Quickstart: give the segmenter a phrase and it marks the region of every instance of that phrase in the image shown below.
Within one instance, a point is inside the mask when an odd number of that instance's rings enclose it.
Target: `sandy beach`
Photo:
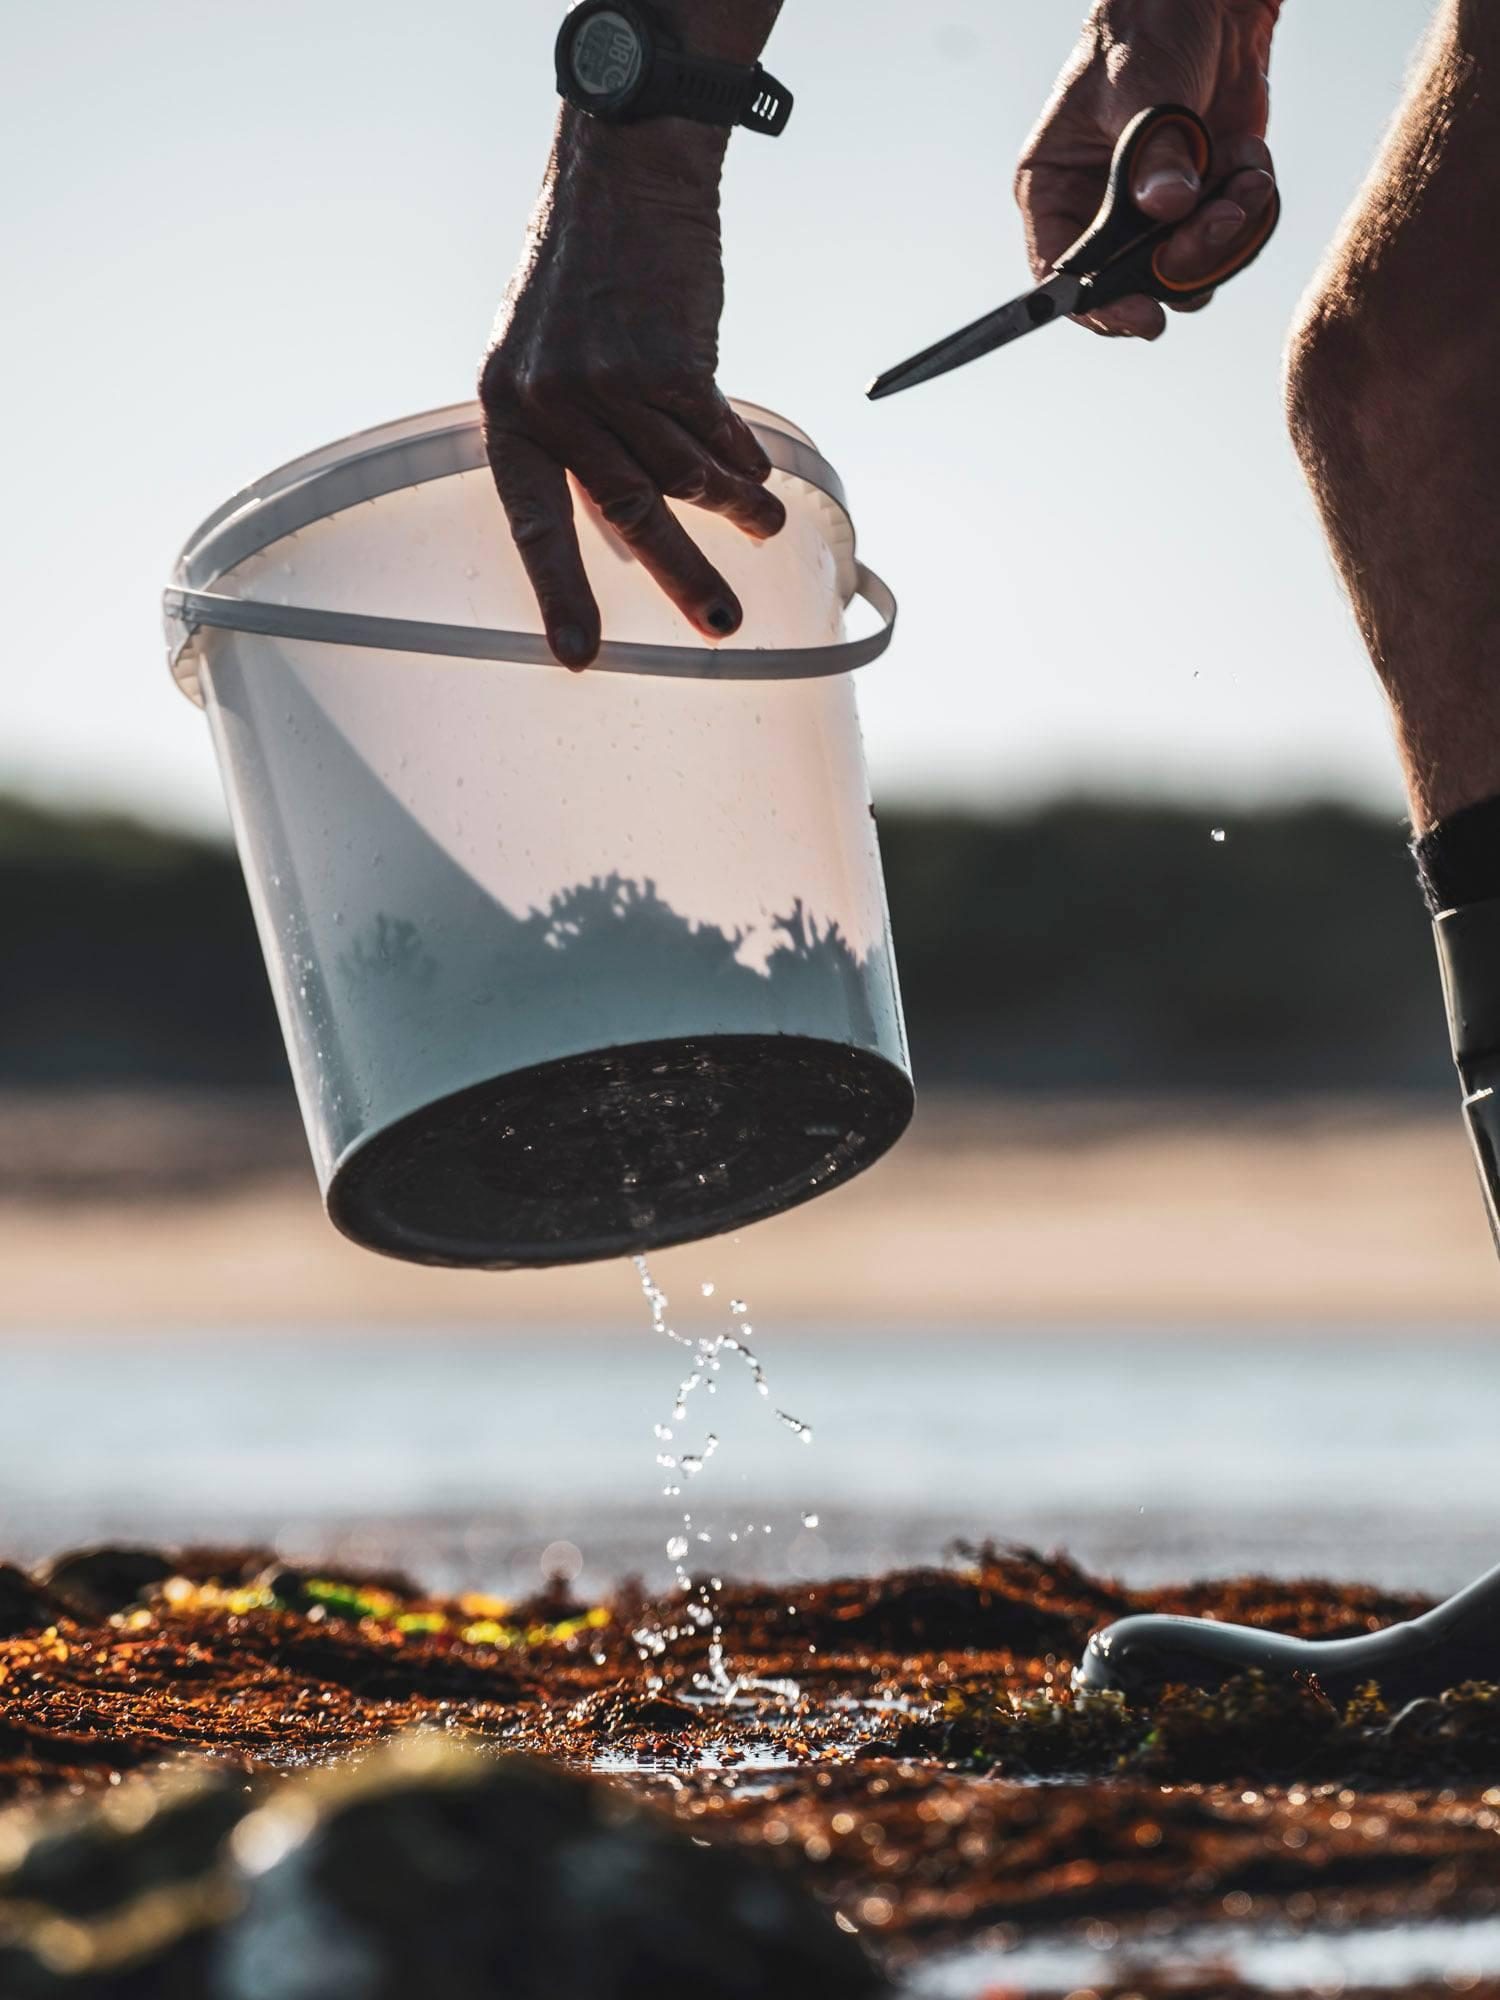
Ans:
[[[932,1099],[895,1153],[860,1181],[742,1235],[663,1254],[654,1265],[660,1282],[694,1290],[706,1279],[751,1299],[760,1315],[854,1327],[874,1322],[989,1327],[1044,1321],[1184,1326],[1229,1322],[1488,1323],[1500,1302],[1500,1283],[1457,1110],[1428,1102],[1290,1100],[1280,1106]],[[290,1103],[257,1099],[90,1097],[0,1099],[0,1329],[284,1323],[362,1326],[429,1321],[498,1333],[544,1325],[635,1326],[634,1276],[624,1264],[509,1274],[431,1272],[370,1255],[339,1238],[323,1217]]]

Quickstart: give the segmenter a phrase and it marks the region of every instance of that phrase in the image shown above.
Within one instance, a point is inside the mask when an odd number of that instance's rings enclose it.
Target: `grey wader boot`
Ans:
[[[1454,1056],[1463,1090],[1463,1108],[1478,1167],[1492,1234],[1500,1248],[1500,900],[1491,900],[1439,913],[1433,924]]]
[[[1433,1611],[1376,1633],[1339,1641],[1307,1641],[1281,1634],[1179,1616],[1145,1615],[1122,1619],[1091,1636],[1073,1680],[1081,1694],[1110,1692],[1145,1703],[1173,1683],[1213,1690],[1251,1669],[1282,1678],[1314,1676],[1332,1698],[1344,1701],[1366,1682],[1377,1681],[1388,1702],[1427,1700],[1466,1680],[1500,1680],[1500,1568],[1496,1568]],[[1433,921],[1453,1051],[1464,1094],[1463,1105],[1493,1236],[1500,1249],[1500,898],[1442,912]]]
[[[1496,1568],[1426,1614],[1354,1638],[1310,1641],[1270,1631],[1169,1614],[1147,1614],[1123,1618],[1091,1636],[1072,1680],[1079,1693],[1112,1692],[1135,1704],[1151,1702],[1170,1684],[1213,1690],[1251,1670],[1282,1681],[1314,1678],[1329,1698],[1342,1703],[1373,1680],[1391,1705],[1434,1697],[1468,1681],[1492,1682],[1500,1676],[1500,1568]]]

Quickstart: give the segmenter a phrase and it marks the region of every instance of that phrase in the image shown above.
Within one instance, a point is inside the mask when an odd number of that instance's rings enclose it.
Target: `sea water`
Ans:
[[[0,1340],[0,1521],[12,1559],[34,1560],[85,1540],[276,1539],[288,1555],[404,1564],[433,1587],[518,1595],[539,1585],[543,1552],[564,1540],[582,1552],[578,1589],[595,1593],[636,1572],[655,1590],[672,1578],[662,1540],[705,1500],[736,1509],[708,1549],[718,1573],[773,1583],[936,1560],[953,1535],[1067,1546],[1084,1562],[1138,1584],[1264,1568],[1283,1575],[1320,1573],[1445,1594],[1496,1561],[1500,1476],[1491,1415],[1500,1401],[1500,1343],[1489,1326],[1252,1325],[787,1324],[775,1328],[790,1412],[816,1424],[816,1446],[800,1447],[737,1361],[683,1406],[723,1443],[678,1501],[665,1500],[655,1450],[700,1450],[701,1431],[656,1440],[691,1355],[631,1338],[613,1318],[597,1328],[509,1324],[249,1322],[13,1331]]]

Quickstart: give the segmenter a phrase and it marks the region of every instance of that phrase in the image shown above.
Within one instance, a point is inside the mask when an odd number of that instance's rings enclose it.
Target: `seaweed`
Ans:
[[[63,1557],[35,1577],[0,1571],[14,1631],[0,1639],[0,1798],[28,1802],[0,1816],[0,1853],[37,1852],[30,1814],[56,1794],[84,1800],[69,1811],[102,1814],[185,1771],[225,1773],[234,1793],[363,1759],[396,1733],[419,1731],[486,1754],[522,1751],[554,1771],[606,1769],[613,1795],[646,1802],[698,1842],[749,1852],[776,1875],[793,1875],[894,1971],[920,1952],[1073,1924],[1118,1931],[1266,1920],[1282,1927],[1408,1922],[1500,1912],[1500,1687],[1474,1683],[1397,1707],[1372,1687],[1337,1705],[1316,1684],[1245,1678],[1209,1694],[1173,1688],[1146,1706],[1073,1694],[1070,1669],[1095,1626],[1136,1610],[1181,1610],[1331,1638],[1411,1615],[1422,1602],[1360,1586],[1254,1578],[1132,1592],[1061,1557],[983,1543],[956,1548],[949,1564],[780,1588],[728,1581],[716,1599],[728,1659],[753,1681],[796,1680],[801,1693],[706,1704],[697,1688],[710,1637],[683,1618],[680,1590],[654,1600],[628,1584],[603,1600],[577,1601],[557,1584],[526,1600],[430,1593],[402,1573],[287,1564],[264,1550],[94,1550]],[[645,1623],[679,1632],[665,1654],[643,1661],[633,1635]],[[10,1918],[0,1882],[0,1944]]]
[[[1019,1695],[1002,1685],[951,1690],[936,1715],[907,1723],[896,1736],[895,1751],[1011,1778],[1140,1776],[1166,1783],[1356,1783],[1365,1787],[1500,1778],[1500,1686],[1470,1682],[1436,1697],[1414,1699],[1392,1712],[1373,1683],[1339,1709],[1314,1682],[1278,1682],[1250,1672],[1213,1691],[1170,1687],[1151,1708],[1133,1708],[1114,1693],[1076,1697],[1066,1688]]]

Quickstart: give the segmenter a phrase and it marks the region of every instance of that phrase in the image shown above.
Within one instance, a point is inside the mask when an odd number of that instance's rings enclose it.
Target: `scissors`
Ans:
[[[1216,287],[1250,266],[1269,240],[1280,218],[1280,197],[1275,191],[1257,233],[1235,246],[1220,269],[1186,283],[1168,277],[1160,267],[1160,251],[1180,222],[1160,223],[1143,213],[1130,193],[1141,150],[1164,130],[1177,127],[1188,141],[1199,177],[1209,170],[1212,142],[1203,121],[1186,106],[1162,105],[1142,111],[1123,132],[1114,152],[1104,203],[1084,234],[1054,265],[1052,275],[1035,288],[876,377],[866,393],[874,401],[950,371],[1055,320],[1095,311],[1123,297],[1142,294],[1179,306],[1199,303]],[[1228,176],[1204,190],[1199,207],[1223,195]]]

